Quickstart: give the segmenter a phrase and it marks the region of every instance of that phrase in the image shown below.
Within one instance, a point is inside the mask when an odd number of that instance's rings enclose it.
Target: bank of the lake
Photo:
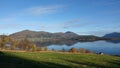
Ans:
[[[120,57],[114,56],[105,55],[89,54],[79,54],[69,53],[65,53],[49,52],[2,52],[4,51],[0,52],[0,68],[41,68],[39,67],[46,68],[119,68],[120,66]]]

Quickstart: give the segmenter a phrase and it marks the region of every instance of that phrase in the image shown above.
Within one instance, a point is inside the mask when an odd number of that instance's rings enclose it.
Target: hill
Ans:
[[[102,37],[98,37],[93,35],[79,35],[73,32],[69,31],[65,32],[66,33],[61,32],[53,33],[42,31],[36,31],[26,30],[22,30],[24,31],[17,32],[10,35],[9,35],[11,38],[20,39],[28,38],[33,41],[42,41],[40,42],[46,41],[50,41],[51,40],[56,42],[65,40],[69,40],[84,41],[94,41],[102,39],[100,38]]]
[[[10,37],[15,38],[19,39],[17,38],[21,39],[22,38],[72,38],[80,36],[79,35],[73,32],[67,31],[69,32],[62,33],[64,32],[53,33],[42,31],[36,31],[26,30],[22,30],[24,31],[17,32],[10,35]]]
[[[49,52],[0,52],[0,68],[119,68],[120,66],[120,57],[114,56],[105,55],[89,54],[83,54],[85,53],[81,54],[83,53],[79,54],[65,53]]]
[[[120,38],[120,33],[116,32],[112,32],[114,33],[110,33],[103,36],[103,37],[108,38]]]

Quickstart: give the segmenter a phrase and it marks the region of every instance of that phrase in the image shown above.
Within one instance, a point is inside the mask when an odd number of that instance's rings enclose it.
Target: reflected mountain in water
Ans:
[[[71,40],[56,40],[54,41],[50,40],[48,41],[44,41],[40,42],[36,41],[38,42],[34,42],[38,47],[41,46],[42,47],[46,47],[52,45],[63,46],[61,45],[71,46],[75,45],[77,43],[89,43],[87,42],[92,43],[100,40],[92,41],[85,41]],[[116,44],[120,43],[120,40],[103,40],[110,43]]]
[[[106,40],[106,42],[115,43],[116,44],[120,43],[120,40]]]
[[[48,41],[36,42],[35,42],[37,46],[42,46],[43,47],[53,45],[64,45],[71,46],[77,43],[79,41],[71,40],[58,40],[54,41],[50,40]]]
[[[106,40],[107,42],[116,43],[120,43],[120,32],[112,32],[114,33],[110,33],[103,36],[104,38],[108,38],[112,40]]]

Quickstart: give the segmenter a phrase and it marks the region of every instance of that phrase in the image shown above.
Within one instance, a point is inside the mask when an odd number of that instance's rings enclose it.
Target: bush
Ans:
[[[48,51],[48,48],[46,47],[45,46],[44,51]]]
[[[37,50],[37,48],[35,44],[32,46],[32,50],[33,52]]]
[[[74,53],[79,51],[75,48],[72,48],[68,51],[71,52],[73,52]]]
[[[80,48],[79,51],[81,53],[92,53],[92,51],[82,48]]]
[[[37,50],[38,51],[43,51],[43,48],[42,47],[38,47]]]
[[[86,51],[86,49],[82,48],[80,48],[79,51],[81,53],[85,53]]]
[[[52,51],[56,51],[53,47],[52,50]]]

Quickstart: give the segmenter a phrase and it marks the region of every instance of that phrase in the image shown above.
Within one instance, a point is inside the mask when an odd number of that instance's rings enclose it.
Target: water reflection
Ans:
[[[105,42],[116,43],[114,44],[120,43],[120,40],[108,40]]]
[[[43,47],[51,45],[58,45],[59,46],[64,45],[71,46],[77,43],[79,41],[71,40],[58,40],[56,41],[47,41],[39,42],[35,42],[37,46],[43,46]]]
[[[62,50],[63,48],[67,51],[73,47],[78,49],[83,48],[93,51],[97,53],[102,52],[106,54],[119,55],[120,55],[120,50],[119,52],[120,48],[120,42],[115,43],[117,42],[115,41],[116,42],[112,41],[113,42],[109,41],[92,41],[94,42],[89,41],[85,42],[86,41],[80,41],[66,40],[67,41],[63,40],[65,41],[58,41],[50,42],[52,41],[46,42],[36,42],[37,46],[40,47],[38,46],[48,47],[48,49]]]
[[[58,40],[54,41],[50,40],[48,41],[36,42],[34,43],[38,46],[46,47],[52,45],[62,46],[60,45],[72,46],[78,43],[85,43],[90,42],[91,43],[99,41],[100,40],[94,41],[83,41],[69,40]],[[120,44],[120,40],[103,40],[107,43],[113,43],[113,45],[116,44]]]

